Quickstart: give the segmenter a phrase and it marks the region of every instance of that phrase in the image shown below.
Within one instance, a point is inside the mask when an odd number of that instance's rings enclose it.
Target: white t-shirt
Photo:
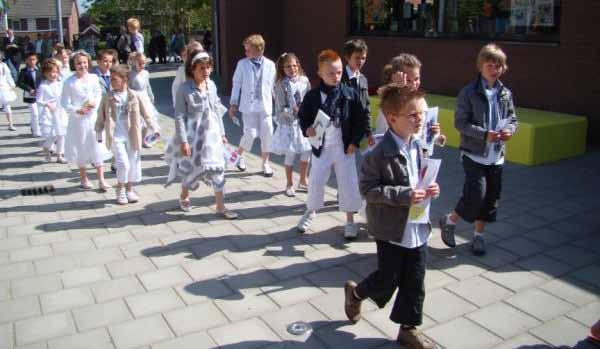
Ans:
[[[122,91],[120,92],[114,92],[113,95],[116,101],[116,120],[114,138],[114,142],[127,142],[129,139],[127,123],[128,123],[127,107],[128,101],[128,96],[127,91]]]

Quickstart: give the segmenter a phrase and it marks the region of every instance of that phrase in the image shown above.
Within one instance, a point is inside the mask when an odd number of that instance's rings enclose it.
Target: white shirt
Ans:
[[[99,77],[94,74],[86,73],[83,77],[79,78],[75,73],[65,81],[63,85],[63,89],[61,97],[61,104],[63,107],[69,114],[79,118],[82,117],[91,117],[94,122],[95,122],[97,111],[102,95],[99,79]],[[77,110],[81,109],[85,102],[90,102],[94,103],[95,107],[83,116],[77,115]]]
[[[467,156],[477,163],[485,165],[500,165],[504,164],[505,158],[501,151],[496,151],[493,143],[488,142],[486,145],[487,156],[482,156],[464,152],[462,153]],[[485,93],[488,100],[488,130],[491,130],[492,120],[493,117],[500,117],[498,116],[492,116],[492,104],[497,102],[497,94],[499,90],[497,86],[491,89],[484,88]],[[486,86],[487,82],[483,81],[481,82]]]
[[[355,72],[353,72],[349,65],[346,65],[346,71],[348,75],[349,79],[357,78],[357,81],[361,74],[359,70],[358,70]]]
[[[325,138],[324,147],[329,147],[339,145],[343,145],[342,134],[341,127],[335,127],[330,121],[330,123],[325,131]],[[324,104],[327,97],[326,93],[321,92],[321,100]]]
[[[393,132],[391,132],[400,150],[400,154],[406,158],[407,162],[407,168],[409,176],[409,182],[412,189],[416,188],[418,182],[419,170],[419,140],[413,136],[407,144]],[[431,236],[431,231],[428,224],[411,223],[407,221],[401,242],[390,241],[389,243],[411,249],[421,246],[427,242]]]
[[[116,101],[115,105],[116,107],[116,120],[114,136],[114,142],[128,142],[128,132],[127,127],[128,119],[127,111],[128,95],[126,90],[119,92],[114,92],[113,95]]]

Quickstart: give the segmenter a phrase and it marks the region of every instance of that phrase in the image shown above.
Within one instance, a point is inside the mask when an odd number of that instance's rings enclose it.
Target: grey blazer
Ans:
[[[359,189],[367,204],[366,210],[368,225],[368,231],[376,240],[395,241],[402,241],[409,211],[412,188],[410,187],[409,174],[407,167],[407,160],[400,152],[391,130],[388,130],[379,144],[365,156],[361,164]],[[427,155],[420,148],[421,160]]]

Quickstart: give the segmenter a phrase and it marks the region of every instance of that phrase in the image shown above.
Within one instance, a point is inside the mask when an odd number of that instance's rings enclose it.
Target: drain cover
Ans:
[[[56,190],[53,185],[47,185],[45,186],[36,187],[30,188],[25,188],[20,190],[21,195],[24,196],[34,196],[53,193]]]
[[[309,323],[302,321],[297,321],[299,322],[294,322],[288,325],[287,330],[290,334],[296,335],[298,336],[306,334],[312,332],[312,327]]]

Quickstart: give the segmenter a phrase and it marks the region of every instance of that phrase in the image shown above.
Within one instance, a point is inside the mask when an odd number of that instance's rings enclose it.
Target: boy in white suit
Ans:
[[[233,118],[238,110],[242,113],[243,127],[243,134],[238,151],[241,156],[244,151],[251,149],[255,138],[260,136],[263,165],[263,173],[266,178],[274,175],[269,163],[270,146],[273,133],[272,110],[273,97],[272,92],[276,75],[276,68],[274,62],[263,56],[265,46],[265,42],[262,36],[256,34],[250,36],[244,40],[243,44],[245,51],[246,57],[238,62],[233,78],[229,115]],[[240,157],[238,168],[243,172],[246,168],[244,158]]]

